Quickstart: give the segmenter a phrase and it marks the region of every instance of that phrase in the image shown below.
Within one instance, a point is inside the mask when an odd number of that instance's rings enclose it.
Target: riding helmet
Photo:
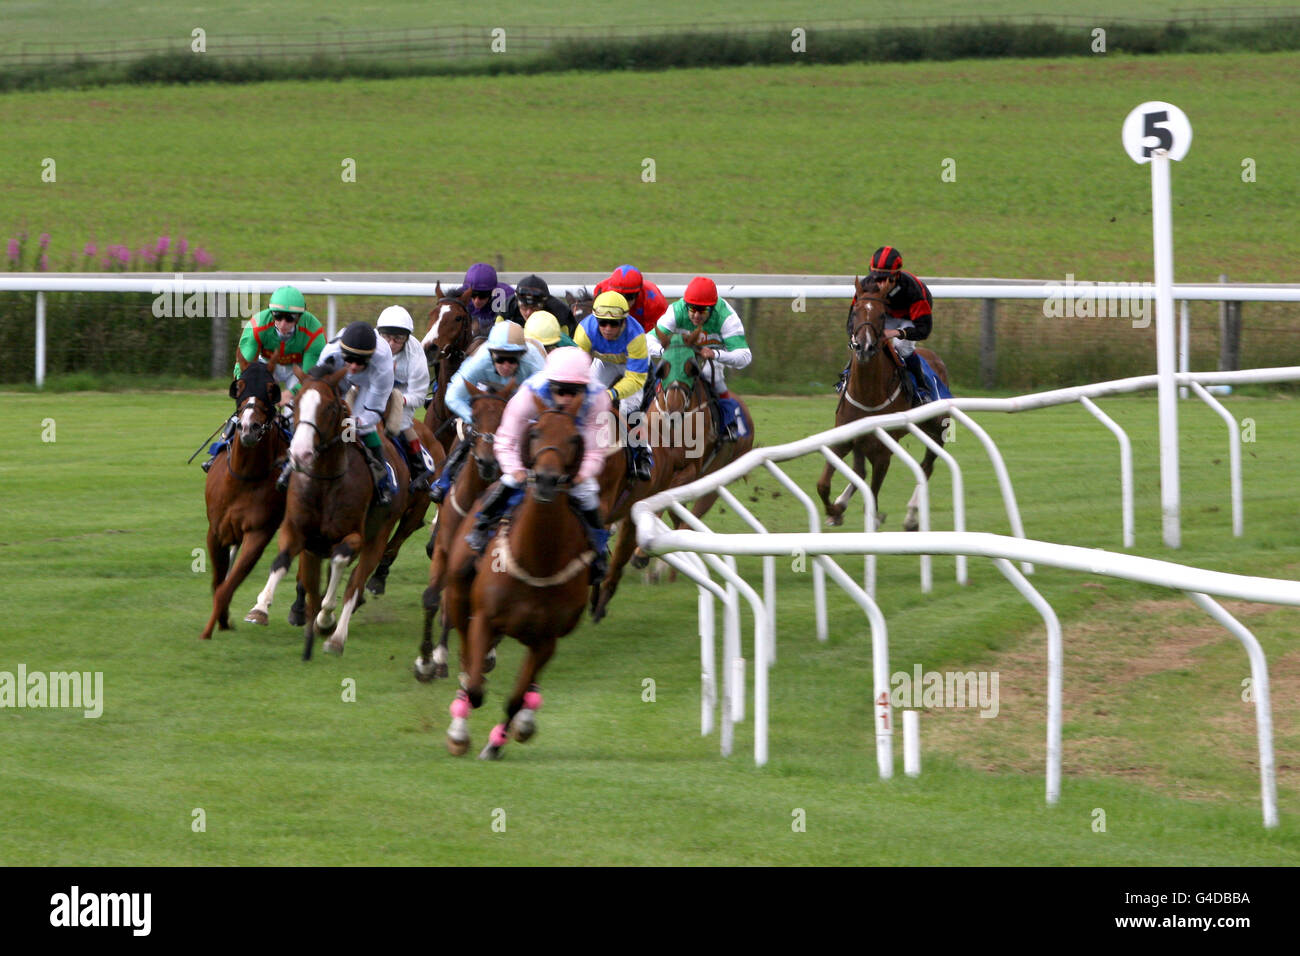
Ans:
[[[368,364],[376,348],[377,336],[374,328],[364,321],[359,321],[349,324],[340,337],[340,343],[342,354],[345,360],[362,364]]]
[[[386,308],[382,311],[376,323],[376,330],[380,332],[398,332],[408,334],[413,334],[413,321],[408,311],[400,306],[394,305]]]
[[[702,276],[696,276],[688,285],[685,291],[684,300],[688,305],[711,307],[717,304],[718,298],[717,287],[713,280]]]
[[[890,273],[899,271],[902,267],[902,258],[898,250],[892,247],[887,246],[877,249],[870,259],[869,273]]]

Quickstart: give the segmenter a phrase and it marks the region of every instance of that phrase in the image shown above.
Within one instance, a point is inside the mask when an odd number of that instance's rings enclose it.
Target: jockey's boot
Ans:
[[[584,509],[571,498],[570,503],[574,511],[582,520],[589,544],[595,555],[590,567],[590,581],[594,584],[604,579],[608,569],[608,541],[610,533],[604,525],[598,508]]]
[[[363,441],[359,444],[372,475],[375,488],[375,502],[381,506],[386,506],[392,503],[392,491],[388,483],[387,465],[384,459],[382,444],[372,448]]]
[[[472,550],[481,554],[488,541],[489,532],[505,512],[510,497],[515,489],[499,481],[492,488],[483,501],[481,509],[476,516],[475,526],[466,539]]]
[[[908,389],[912,407],[916,407],[929,401],[928,389],[923,386],[924,377],[919,358],[914,352],[906,357],[905,362],[907,374],[903,376],[905,385]]]
[[[445,461],[439,475],[430,488],[430,500],[436,504],[441,504],[448,493],[452,484],[455,480],[470,450],[471,442],[467,440],[461,440],[455,447]]]
[[[633,477],[641,481],[649,481],[653,474],[654,461],[651,448],[642,439],[629,437],[629,447],[631,452]]]
[[[227,422],[220,438],[218,442],[214,444],[215,451],[212,452],[208,460],[201,464],[202,470],[206,473],[210,470],[217,454],[225,447],[229,444],[236,427],[237,421],[233,416]]]
[[[425,461],[425,451],[419,439],[404,439],[410,463],[411,491],[416,494],[425,489],[433,476]]]
[[[729,391],[719,397],[718,403],[719,411],[723,421],[722,426],[719,431],[720,440],[724,442],[736,442],[740,436],[740,431],[738,418],[740,411],[738,403],[730,416],[723,410],[722,401],[732,402]]]
[[[845,366],[841,373],[835,388],[836,393],[842,393],[846,386],[851,366],[851,359]]]

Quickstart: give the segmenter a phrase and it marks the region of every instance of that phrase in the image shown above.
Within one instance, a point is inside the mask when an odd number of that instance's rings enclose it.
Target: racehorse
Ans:
[[[874,284],[855,279],[856,294],[853,305],[853,328],[850,339],[852,358],[849,378],[836,409],[835,427],[869,416],[909,410],[911,406],[901,377],[908,373],[884,338],[886,313],[885,304]],[[831,450],[842,458],[852,447],[854,472],[864,478],[864,458],[871,462],[871,492],[875,501],[879,502],[879,492],[889,468],[892,453],[874,434],[866,434]],[[834,467],[828,462],[816,487],[825,509],[827,526],[841,525],[846,504],[856,489],[852,482],[833,504],[829,496]],[[932,350],[917,347],[916,352],[923,356],[944,384],[948,384],[947,367]],[[933,418],[919,426],[941,446],[947,419]],[[909,502],[904,530],[911,531],[918,529],[919,485]],[[936,455],[928,448],[921,464],[926,479],[931,475]],[[889,433],[896,439],[907,433],[901,429]],[[885,514],[877,513],[877,528],[885,521]]]
[[[437,677],[447,677],[447,640],[450,627],[444,614],[443,631],[435,650],[432,639],[433,621],[439,609],[448,565],[448,556],[476,500],[501,474],[494,452],[494,434],[517,385],[513,382],[501,390],[491,387],[481,388],[467,381],[473,421],[465,440],[473,443],[471,453],[473,468],[466,462],[440,508],[431,541],[429,580],[422,597],[425,616],[420,654],[414,662],[414,672],[417,679],[425,683]]]
[[[457,297],[445,295],[439,282],[435,289],[437,304],[430,314],[430,326],[421,343],[425,351],[435,386],[432,398],[427,408],[424,420],[445,452],[449,452],[455,442],[454,425],[456,418],[447,408],[445,402],[447,389],[452,378],[467,355],[472,353],[483,338],[474,335],[474,322],[469,310],[470,292],[467,288]]]
[[[713,360],[699,358],[698,345],[703,333],[693,332],[676,341],[676,337],[665,350],[656,374],[659,382],[648,416],[651,434],[660,436],[673,471],[667,487],[677,487],[688,484],[725,466],[752,450],[755,438],[753,419],[746,404],[733,393],[730,397],[739,404],[747,426],[746,433],[733,442],[722,442],[711,406],[713,400],[701,374],[704,364]],[[718,496],[717,492],[709,492],[694,501],[689,511],[701,519],[712,507]],[[629,522],[619,541],[618,555],[632,552],[635,542],[635,529]],[[650,557],[637,547],[632,558],[632,566],[639,569],[647,566]],[[683,523],[675,514],[672,520],[675,528],[680,528]],[[670,580],[676,580],[674,568],[670,573]]]
[[[444,603],[445,612],[462,636],[462,666],[468,674],[451,708],[453,720],[448,730],[448,750],[458,756],[469,748],[468,715],[483,703],[483,675],[486,653],[505,633],[513,636],[529,649],[506,707],[504,722],[494,727],[480,759],[499,759],[509,730],[523,743],[535,733],[535,715],[542,702],[536,679],[554,651],[557,640],[575,629],[585,608],[590,563],[593,558],[581,520],[569,504],[567,491],[580,467],[584,449],[579,427],[573,415],[558,409],[542,410],[523,444],[523,459],[528,475],[522,502],[500,527],[493,542],[476,561],[463,535],[457,538],[451,557],[453,571],[448,580]]]
[[[217,455],[206,477],[205,496],[208,519],[207,552],[213,563],[213,611],[200,638],[209,640],[215,627],[230,631],[229,608],[234,592],[255,565],[283,518],[286,495],[275,488],[278,461],[288,449],[276,420],[281,391],[274,378],[274,367],[258,361],[249,362],[239,353],[240,377],[231,383],[229,394],[236,404],[237,436]],[[236,546],[240,549],[232,567],[231,554]]]
[[[575,329],[592,310],[595,296],[585,287],[581,287],[576,295],[566,292],[565,298],[573,316]]]
[[[310,660],[316,629],[329,636],[324,649],[342,654],[351,616],[356,608],[362,588],[379,561],[394,525],[407,506],[409,478],[407,467],[391,443],[382,438],[384,454],[398,486],[388,507],[375,504],[372,474],[351,430],[350,410],[338,390],[348,368],[318,365],[305,376],[294,405],[294,434],[289,448],[294,470],[289,489],[284,522],[280,527],[279,550],[268,580],[247,620],[265,624],[275,589],[295,556],[300,554],[300,578],[306,590],[306,611],[304,660]],[[338,590],[344,569],[356,558],[357,563],[348,582],[340,615],[335,623]],[[330,557],[330,575],[323,601],[320,592],[320,558]]]

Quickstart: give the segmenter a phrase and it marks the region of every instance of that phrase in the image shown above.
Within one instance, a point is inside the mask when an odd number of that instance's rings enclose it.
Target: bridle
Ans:
[[[869,316],[853,326],[850,336],[849,347],[859,362],[865,364],[881,349],[883,340],[885,305],[884,296],[860,293],[855,301],[854,313],[856,317],[859,310],[866,311],[865,305],[859,306],[859,303],[876,302],[880,304],[881,320],[879,329]],[[859,342],[859,336],[864,330],[868,333],[866,342]]]
[[[295,428],[300,425],[306,425],[316,432],[318,443],[315,450],[317,459],[342,441],[343,433],[342,422],[348,409],[346,403],[337,389],[329,388],[334,394],[334,402],[326,401],[327,386],[322,384],[320,388],[314,388],[315,383],[308,383],[299,391],[295,406]],[[297,420],[297,404],[309,389],[322,393],[322,410],[327,407],[336,411],[333,437],[326,439],[324,430],[315,423]],[[322,475],[294,468],[311,479],[334,481],[344,476],[347,472],[346,461],[343,470],[334,475]]]
[[[435,361],[440,362],[444,360],[452,364],[458,364],[464,360],[468,348],[472,340],[472,316],[462,300],[456,297],[445,296],[438,300],[437,307],[439,312],[444,305],[458,306],[460,313],[454,320],[460,325],[457,333],[446,346],[438,346]]]
[[[534,493],[539,501],[549,502],[557,491],[570,489],[574,483],[574,477],[582,461],[584,445],[581,432],[577,430],[576,416],[558,409],[546,409],[539,417],[547,415],[563,415],[574,424],[575,430],[569,442],[576,452],[571,462],[565,458],[565,449],[558,445],[546,445],[534,450],[533,443],[539,436],[538,424],[534,423],[529,430],[524,459],[527,485],[534,488]],[[548,451],[554,451],[565,463],[566,470],[558,479],[554,479],[554,487],[550,487],[552,479],[547,476],[538,474],[534,466],[538,458]],[[537,487],[540,481],[549,493],[543,494]]]
[[[274,423],[277,416],[274,404],[267,395],[250,395],[236,406],[235,418],[241,421],[245,410],[250,404],[255,411],[260,409],[260,404],[265,403],[269,410],[266,418],[250,427],[249,432],[253,437],[252,446],[259,444]],[[226,456],[226,466],[228,474],[241,481],[251,482],[264,480],[270,473],[270,466],[263,474],[255,476],[243,475],[233,469],[232,456],[229,452]]]
[[[476,450],[479,441],[485,442],[489,449],[494,449],[495,438],[495,434],[480,432],[471,424],[466,439],[471,442],[470,456],[473,460],[480,476],[485,481],[491,483],[500,476],[500,466],[496,459],[494,450],[490,458],[480,457]],[[504,404],[508,404],[508,398],[494,391],[483,391],[471,397],[470,401],[471,409],[480,399],[494,399]]]

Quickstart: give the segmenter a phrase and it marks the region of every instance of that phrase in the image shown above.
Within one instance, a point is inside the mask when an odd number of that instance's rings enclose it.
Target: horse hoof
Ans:
[[[919,530],[919,521],[906,521],[903,526],[903,531],[908,532],[915,532]]]
[[[449,675],[448,665],[444,662],[435,662],[433,669],[433,677],[439,679],[447,679]]]
[[[344,651],[344,642],[334,637],[332,637],[324,642],[323,647],[324,651],[328,653],[336,654],[341,656]]]
[[[414,662],[413,669],[414,677],[419,681],[423,683],[428,683],[432,682],[436,675],[436,666],[431,662],[427,662],[418,657]]]
[[[266,613],[257,609],[253,609],[247,614],[244,620],[249,623],[267,626],[269,622],[269,617]]]
[[[317,633],[323,636],[328,636],[332,634],[337,626],[337,620],[330,616],[326,617],[323,613],[317,616],[316,621],[316,625]]]
[[[650,561],[650,556],[638,553],[634,553],[630,561],[633,568],[637,570],[644,570],[648,565]]]
[[[598,605],[591,610],[591,618],[593,623],[599,623],[606,615],[606,609],[604,605]]]
[[[502,748],[489,743],[479,754],[479,760],[500,760],[502,756]]]
[[[449,753],[454,756],[462,756],[467,753],[470,745],[470,740],[468,736],[461,740],[456,740],[449,735],[447,738],[447,748]]]
[[[840,527],[843,523],[843,516],[828,516],[825,519],[824,523],[826,527]]]
[[[365,589],[376,596],[382,596],[385,592],[386,584],[384,580],[376,576],[372,576]]]
[[[511,727],[513,739],[521,743],[529,741],[536,733],[535,711],[526,708],[519,711],[512,722]]]
[[[497,660],[496,650],[492,649],[486,656],[483,669],[484,674],[490,673],[495,668]]]
[[[291,607],[288,613],[287,621],[291,626],[298,627],[304,627],[306,622],[305,615],[305,608]]]

